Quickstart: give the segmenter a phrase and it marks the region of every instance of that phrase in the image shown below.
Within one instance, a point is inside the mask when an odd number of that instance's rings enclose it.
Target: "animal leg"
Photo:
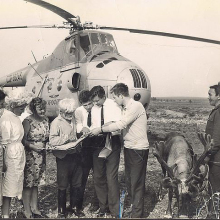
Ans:
[[[172,218],[172,209],[171,205],[172,205],[173,191],[172,187],[170,187],[168,193],[168,206],[166,212],[166,216],[165,214],[164,218]]]
[[[158,201],[161,201],[162,199],[162,192],[163,186],[162,188],[162,183],[160,181],[160,184],[158,192]]]

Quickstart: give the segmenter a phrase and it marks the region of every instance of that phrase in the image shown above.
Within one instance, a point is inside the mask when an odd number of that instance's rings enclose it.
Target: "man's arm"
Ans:
[[[215,115],[214,120],[213,134],[212,138],[214,141],[214,146],[211,152],[210,151],[210,156],[215,154],[216,153],[217,153],[220,148],[220,110],[218,109]]]
[[[117,121],[118,122],[113,122],[110,124],[104,124],[103,126],[92,130],[91,133],[93,135],[97,135],[102,132],[113,132],[119,130],[125,129],[125,128],[139,117],[140,114],[137,112],[139,111],[136,107],[135,109],[127,110],[122,116],[121,120]]]

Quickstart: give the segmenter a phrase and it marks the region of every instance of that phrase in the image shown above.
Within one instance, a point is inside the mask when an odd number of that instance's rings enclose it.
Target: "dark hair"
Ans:
[[[100,98],[106,97],[105,96],[105,91],[103,87],[101,86],[95,86],[90,90],[90,94],[91,98],[92,99],[97,96]]]
[[[33,98],[29,104],[29,108],[32,112],[33,114],[37,114],[36,109],[37,106],[39,106],[43,108],[47,107],[46,106],[46,101],[39,97],[34,97],[36,98]]]
[[[220,83],[217,84],[219,85],[214,85],[210,86],[210,89],[214,89],[216,94],[217,95],[215,96],[220,95]]]
[[[128,86],[123,83],[118,83],[112,88],[111,88],[110,92],[113,93],[118,96],[121,95],[126,96],[124,97],[128,97],[129,95],[129,93]]]
[[[77,98],[79,98],[79,102],[82,104],[90,101],[90,94],[89,90],[83,90],[79,93],[79,97]]]
[[[4,100],[7,95],[6,94],[1,88],[0,90],[0,100]]]

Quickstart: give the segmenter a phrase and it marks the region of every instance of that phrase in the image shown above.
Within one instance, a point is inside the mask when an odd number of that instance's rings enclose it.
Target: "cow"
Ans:
[[[203,165],[204,160],[207,155],[213,146],[213,142],[211,139],[210,135],[198,133],[198,137],[204,146],[204,151],[197,161],[197,156],[194,152],[192,147],[183,136],[174,132],[170,132],[165,139],[165,141],[155,142],[155,146],[153,150],[153,154],[161,165],[163,173],[163,177],[160,188],[159,193],[160,194],[162,190],[162,185],[164,188],[168,188],[168,206],[166,212],[165,218],[172,218],[172,203],[173,193],[176,197],[177,201],[177,216],[187,218],[189,211],[189,206],[191,201],[195,201],[198,195],[204,188],[203,182],[208,172],[208,164]],[[168,176],[165,176],[167,172]]]

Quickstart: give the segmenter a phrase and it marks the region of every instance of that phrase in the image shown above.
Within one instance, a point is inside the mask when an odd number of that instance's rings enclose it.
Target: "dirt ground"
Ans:
[[[168,198],[167,197],[167,191],[163,189],[163,198],[160,202],[158,199],[157,194],[161,177],[161,169],[159,164],[152,153],[152,149],[154,141],[163,140],[166,134],[172,131],[176,131],[184,135],[191,145],[192,145],[195,152],[200,155],[202,153],[203,147],[197,137],[197,130],[204,130],[207,119],[211,108],[208,103],[208,100],[202,99],[160,99],[158,98],[151,102],[147,113],[149,114],[148,125],[148,134],[150,145],[150,152],[147,167],[146,184],[145,195],[144,218],[157,219],[164,218],[164,214],[167,207]],[[56,165],[54,156],[49,152],[47,155],[47,161],[46,180],[39,188],[39,202],[40,210],[50,218],[56,218],[57,212],[57,198],[56,175]],[[92,179],[92,175],[90,174],[86,189],[84,203],[84,211],[86,215],[85,218],[94,218],[97,216],[88,211],[92,198],[94,187]],[[11,217],[16,217],[20,218],[23,210],[21,202],[13,199],[11,213]],[[119,170],[119,179],[121,191],[126,190],[124,180],[124,173],[123,150],[121,156],[121,160]],[[202,207],[202,203],[192,206],[192,219],[202,218],[203,216],[197,214],[200,207]],[[124,212],[123,217],[128,218],[128,203],[125,198]],[[68,218],[77,218],[73,215],[69,215]],[[175,213],[175,199],[173,200],[174,208],[174,215]]]

